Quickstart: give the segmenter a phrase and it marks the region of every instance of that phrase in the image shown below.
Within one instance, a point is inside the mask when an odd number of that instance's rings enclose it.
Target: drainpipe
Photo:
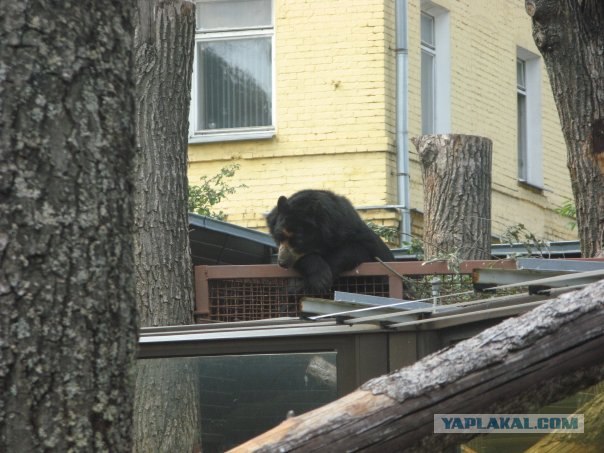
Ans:
[[[401,221],[400,238],[401,242],[409,242],[411,238],[411,226],[409,194],[409,148],[408,125],[408,55],[407,32],[407,0],[395,0],[396,56],[396,141],[397,171],[396,175],[397,183],[397,203],[400,207]]]

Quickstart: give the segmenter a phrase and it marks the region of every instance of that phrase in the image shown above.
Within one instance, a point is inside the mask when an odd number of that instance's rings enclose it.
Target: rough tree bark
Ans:
[[[187,197],[187,150],[188,120],[195,23],[194,3],[180,0],[139,0],[135,39],[137,120],[137,140],[141,153],[136,166],[135,218],[136,226],[135,254],[137,299],[142,326],[193,324],[193,281],[188,236]],[[188,363],[157,359],[138,362],[137,366],[135,404],[135,451],[186,452],[198,449],[200,432],[196,375]]]
[[[427,135],[414,138],[413,142],[418,151],[422,168],[422,175],[424,186],[424,252],[427,259],[456,252],[457,258],[462,260],[475,259],[490,259],[491,227],[491,182],[492,142],[485,137],[451,134],[449,135]]]
[[[586,257],[601,256],[604,236],[604,35],[601,30],[604,23],[604,3],[600,0],[563,1],[557,0],[526,0],[526,10],[532,18],[534,40],[544,59],[557,107],[567,147],[567,163],[570,173],[576,209],[577,223],[582,255]]]
[[[131,372],[137,338],[136,311],[134,292],[132,230],[132,162],[135,149],[132,55],[132,8],[128,2],[102,1],[58,2],[1,0],[0,58],[0,452],[73,451],[130,451],[131,442],[133,390]]]
[[[604,378],[604,280],[575,293],[568,293],[517,318],[511,318],[449,349],[433,354],[408,367],[369,381],[354,392],[332,403],[310,412],[287,420],[272,430],[235,448],[231,452],[320,451],[328,445],[330,451],[442,451],[449,446],[468,440],[472,436],[463,434],[446,435],[433,433],[433,415],[461,413],[532,413],[541,406],[563,398]]]

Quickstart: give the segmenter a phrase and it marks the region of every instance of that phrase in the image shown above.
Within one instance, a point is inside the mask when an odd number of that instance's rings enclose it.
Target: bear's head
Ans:
[[[304,206],[297,203],[292,203],[284,196],[280,196],[276,205],[267,217],[267,222],[271,234],[278,246],[278,263],[281,267],[290,268],[301,258],[306,255],[320,250],[320,237],[314,217],[310,206]]]

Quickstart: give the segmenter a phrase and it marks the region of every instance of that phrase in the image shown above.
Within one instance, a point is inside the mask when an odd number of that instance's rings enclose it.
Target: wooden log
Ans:
[[[490,258],[491,228],[491,187],[492,143],[490,139],[484,137],[456,134],[447,135],[426,135],[411,139],[418,151],[422,168],[422,176],[424,187],[424,252],[427,259],[444,256],[453,253],[461,260]]]
[[[517,318],[512,318],[450,348],[427,357],[411,366],[369,381],[352,393],[325,406],[285,421],[273,429],[235,448],[231,452],[321,451],[328,447],[330,451],[439,451],[468,439],[473,435],[433,434],[433,415],[439,413],[532,413],[541,406],[561,399],[604,378],[604,281],[599,281],[580,291],[565,294]]]

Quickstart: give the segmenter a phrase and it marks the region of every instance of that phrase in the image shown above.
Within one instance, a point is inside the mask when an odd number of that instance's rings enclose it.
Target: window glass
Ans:
[[[522,59],[517,59],[517,87],[522,90],[526,90],[526,76],[525,63]]]
[[[526,88],[526,82],[525,63],[522,59],[517,59],[516,69],[517,71],[517,129],[518,163],[518,179],[521,181],[527,181],[527,164],[528,160],[527,131],[527,111]]]
[[[421,13],[421,41],[422,45],[427,46],[433,48],[435,47],[434,26],[434,17],[429,15],[425,13]]]
[[[435,36],[435,21],[434,17],[422,12],[420,25],[421,31],[421,122],[422,134],[429,134],[434,133],[436,126],[436,59]]]
[[[234,355],[145,359],[137,361],[138,367],[170,363],[170,369],[194,375],[200,404],[201,419],[200,424],[202,451],[206,453],[224,452],[278,425],[291,413],[298,415],[324,405],[337,399],[336,351],[325,352]],[[166,381],[170,388],[163,389],[172,396],[174,401],[191,396],[176,394],[180,389]]]
[[[521,182],[542,190],[544,186],[543,171],[543,156],[541,94],[541,78],[540,59],[538,55],[532,54],[524,49],[517,48],[516,71],[517,99],[517,110],[518,166],[518,178]]]
[[[517,132],[518,148],[518,179],[525,182],[527,178],[527,170],[526,166],[527,154],[527,130],[526,123],[527,125],[526,110],[526,97],[524,93],[519,92],[517,96],[517,114],[518,128]]]
[[[317,353],[273,354],[206,357],[199,357],[199,377],[201,397],[202,435],[202,449],[204,453],[221,452],[233,447],[270,429],[285,420],[289,411],[299,415],[337,399],[335,376],[336,352],[331,352]],[[331,374],[331,378],[323,378],[323,370],[326,376]]]
[[[203,0],[196,2],[196,10],[197,28],[204,31],[220,29],[235,29],[272,26],[272,19],[271,0]]]
[[[269,138],[274,132],[273,51],[274,39],[272,0],[198,0],[196,14],[197,22],[190,120],[190,134],[193,141],[235,140],[245,138]]]
[[[202,41],[197,44],[198,68],[199,81],[198,96],[199,111],[197,129],[208,130],[264,126],[272,125],[272,101],[271,39],[266,37],[209,41]]]
[[[421,55],[421,104],[422,134],[428,134],[433,133],[435,128],[435,92],[434,55],[428,52],[422,50]]]

